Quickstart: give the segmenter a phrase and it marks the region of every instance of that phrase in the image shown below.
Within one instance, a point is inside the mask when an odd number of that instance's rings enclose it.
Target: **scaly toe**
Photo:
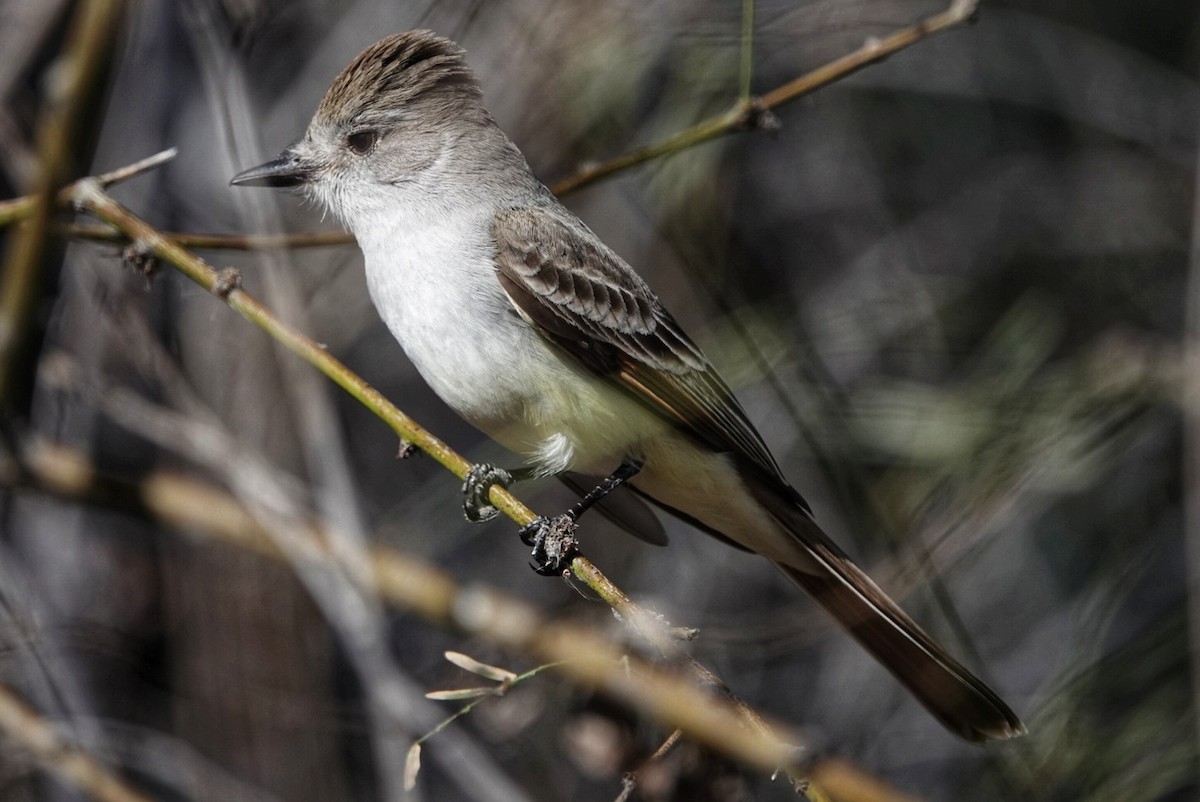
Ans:
[[[506,488],[514,481],[512,475],[504,469],[485,463],[481,463],[472,466],[464,480],[462,488],[464,514],[470,522],[484,522],[493,518],[499,513],[498,509],[490,504],[488,497],[492,485],[499,485]]]

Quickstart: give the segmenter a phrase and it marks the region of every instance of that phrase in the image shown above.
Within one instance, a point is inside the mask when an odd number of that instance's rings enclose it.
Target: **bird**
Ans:
[[[331,82],[305,133],[273,160],[235,175],[233,185],[298,188],[348,226],[362,250],[369,294],[379,315],[431,389],[461,417],[525,460],[519,476],[609,477],[587,503],[624,484],[629,492],[733,546],[764,556],[826,610],[947,729],[972,743],[1023,735],[1026,727],[1003,700],[924,631],[819,526],[808,503],[790,484],[729,386],[644,280],[536,178],[526,159],[485,108],[479,82],[459,45],[428,30],[392,34],[365,49]],[[517,474],[495,469],[474,476],[477,502],[493,482],[505,483]],[[472,517],[489,517],[485,502]]]

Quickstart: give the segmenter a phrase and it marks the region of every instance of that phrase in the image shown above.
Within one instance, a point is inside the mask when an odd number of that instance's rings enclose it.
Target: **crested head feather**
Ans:
[[[373,44],[356,57],[333,81],[318,108],[315,119],[342,125],[358,120],[367,113],[386,115],[399,112],[417,101],[428,100],[445,103],[478,102],[481,94],[477,79],[465,63],[463,50],[452,41],[427,30],[417,30],[392,35]]]

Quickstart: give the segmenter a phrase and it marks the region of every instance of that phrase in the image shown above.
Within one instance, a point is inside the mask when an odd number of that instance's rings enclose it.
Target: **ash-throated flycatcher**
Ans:
[[[333,81],[303,137],[268,164],[239,173],[233,184],[299,187],[335,213],[353,231],[364,254],[368,288],[378,312],[433,390],[460,415],[529,462],[543,476],[573,471],[602,476],[618,464],[637,493],[725,541],[765,556],[820,603],[949,729],[972,742],[1019,735],[1024,725],[999,697],[942,649],[839,549],[815,523],[807,504],[788,482],[727,385],[642,279],[535,178],[522,155],[482,106],[480,89],[458,46],[425,30],[390,36],[365,50]]]

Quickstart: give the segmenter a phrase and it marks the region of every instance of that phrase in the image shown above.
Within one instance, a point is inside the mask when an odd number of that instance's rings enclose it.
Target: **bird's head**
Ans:
[[[338,75],[326,92],[304,136],[271,161],[237,174],[230,183],[241,186],[298,187],[346,221],[353,222],[359,207],[373,206],[388,196],[388,188],[410,183],[422,183],[422,177],[446,157],[457,141],[471,136],[472,131],[494,129],[494,124],[482,106],[478,81],[465,63],[463,50],[456,43],[427,31],[411,31],[390,36],[367,48]]]

